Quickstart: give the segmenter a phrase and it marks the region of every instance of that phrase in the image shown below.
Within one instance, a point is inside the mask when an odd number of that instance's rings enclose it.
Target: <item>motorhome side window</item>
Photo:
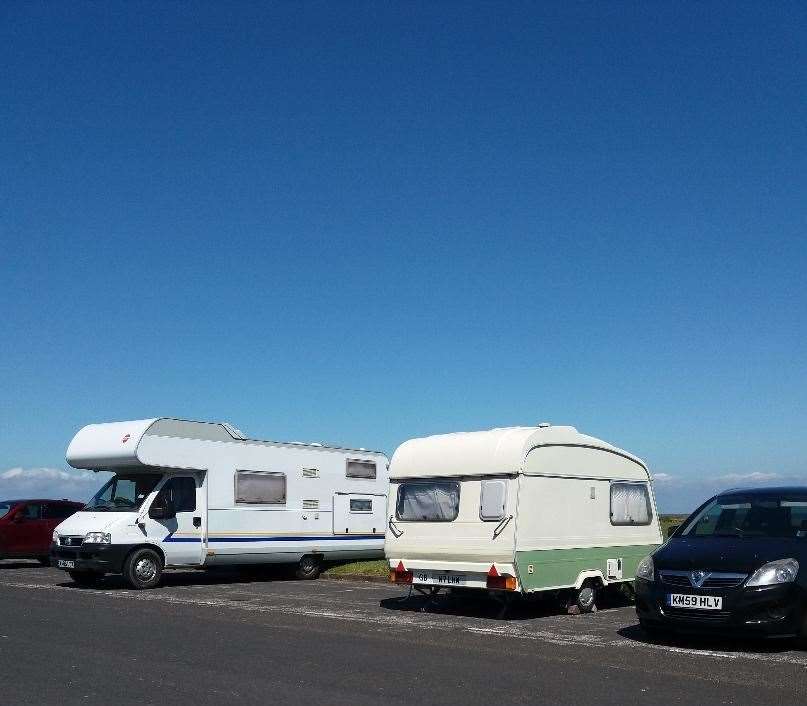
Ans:
[[[372,512],[372,499],[350,499],[350,512]]]
[[[611,484],[610,493],[610,504],[611,524],[617,526],[650,525],[652,517],[652,510],[647,485],[639,483],[623,483],[617,482]]]
[[[196,510],[196,484],[194,478],[185,476],[169,479],[160,492],[173,503],[175,512],[192,512]]]
[[[406,521],[449,522],[457,518],[459,507],[460,487],[458,482],[450,481],[418,481],[401,483],[398,489],[396,508],[396,515],[399,520]]]
[[[235,502],[241,504],[270,504],[274,505],[286,503],[286,474],[265,471],[237,470],[235,478]]]
[[[353,478],[375,479],[377,475],[376,463],[374,461],[360,460],[354,460],[348,459],[346,463],[346,477]]]

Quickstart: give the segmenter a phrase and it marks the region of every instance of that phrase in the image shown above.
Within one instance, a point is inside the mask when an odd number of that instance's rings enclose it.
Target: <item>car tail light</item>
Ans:
[[[401,560],[399,563],[395,570],[391,570],[389,574],[389,581],[393,583],[406,584],[413,584],[413,573],[406,570]]]
[[[487,575],[486,585],[488,589],[495,590],[515,591],[517,586],[517,582],[515,577],[507,574],[500,574],[494,565],[492,565]]]

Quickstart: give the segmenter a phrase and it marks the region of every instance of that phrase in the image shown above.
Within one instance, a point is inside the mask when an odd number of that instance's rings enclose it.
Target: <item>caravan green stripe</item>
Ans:
[[[588,571],[600,571],[604,577],[608,575],[606,564],[608,559],[623,559],[623,579],[632,580],[640,560],[657,548],[658,544],[639,545],[522,551],[516,551],[516,559],[521,585],[526,592],[549,588],[574,586],[581,572]]]

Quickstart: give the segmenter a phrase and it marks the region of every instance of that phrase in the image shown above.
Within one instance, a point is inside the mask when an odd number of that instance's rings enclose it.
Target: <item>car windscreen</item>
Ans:
[[[398,488],[396,508],[396,516],[400,521],[448,522],[453,521],[458,516],[460,489],[459,483],[455,481],[439,481],[409,481],[401,483]]]
[[[0,501],[0,518],[6,515],[10,511],[13,506],[13,503],[3,502],[5,501]]]
[[[93,497],[82,510],[87,511],[96,511],[137,512],[148,496],[154,489],[162,477],[160,473],[116,473]]]
[[[722,537],[785,538],[807,538],[807,494],[774,495],[752,494],[733,494],[716,497],[690,519],[684,526],[679,536],[694,538]]]

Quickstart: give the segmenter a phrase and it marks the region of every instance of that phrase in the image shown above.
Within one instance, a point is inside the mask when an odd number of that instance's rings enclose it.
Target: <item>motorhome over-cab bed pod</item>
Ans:
[[[258,563],[299,562],[303,575],[315,577],[322,560],[382,557],[388,463],[384,454],[365,450],[249,439],[229,424],[161,418],[89,425],[78,432],[67,449],[67,461],[76,468],[110,471],[116,474],[86,508],[56,529],[68,544],[57,544],[57,557],[67,563],[62,568],[88,575],[124,571],[134,548],[150,549],[160,567]],[[91,563],[85,563],[72,547],[83,546],[85,537],[107,539]]]
[[[396,451],[391,462],[388,519],[385,550],[394,578],[426,587],[452,586],[528,592],[575,589],[632,580],[638,562],[662,542],[649,474],[642,460],[601,440],[579,433],[575,428],[543,425],[440,435],[407,441]]]

